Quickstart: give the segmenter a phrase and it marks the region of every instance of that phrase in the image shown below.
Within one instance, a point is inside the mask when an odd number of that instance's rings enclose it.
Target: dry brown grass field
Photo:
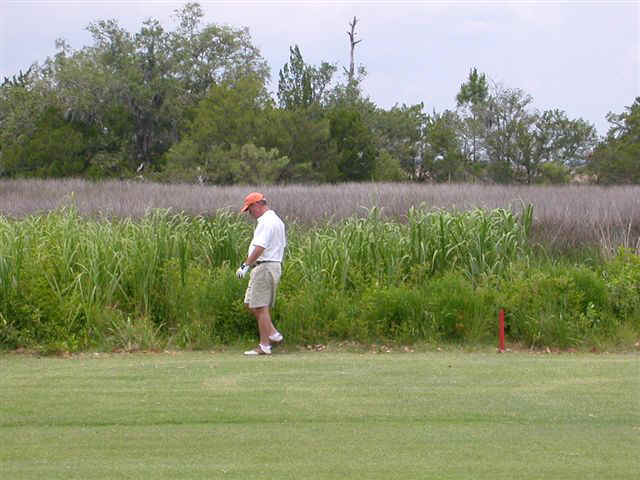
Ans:
[[[553,248],[569,248],[595,244],[605,251],[611,251],[622,245],[640,252],[640,186],[603,187],[590,185],[552,186],[514,186],[467,184],[353,183],[330,185],[240,186],[168,185],[138,181],[109,181],[96,183],[75,179],[59,180],[0,180],[0,216],[16,218],[42,213],[73,205],[82,216],[138,217],[153,209],[167,209],[194,215],[214,215],[220,209],[235,211],[250,190],[263,190],[274,208],[291,222],[302,224],[340,220],[348,217],[365,215],[375,206],[384,218],[401,220],[411,207],[457,210],[504,208],[519,212],[523,205],[532,204],[534,208],[533,240]]]

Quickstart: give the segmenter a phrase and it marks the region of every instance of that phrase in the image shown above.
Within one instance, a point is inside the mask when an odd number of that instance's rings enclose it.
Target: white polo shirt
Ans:
[[[273,210],[268,210],[257,219],[257,224],[249,249],[250,256],[256,246],[262,246],[265,250],[256,261],[275,261],[280,262],[283,260],[284,250],[286,246],[286,239],[285,226],[283,222]]]

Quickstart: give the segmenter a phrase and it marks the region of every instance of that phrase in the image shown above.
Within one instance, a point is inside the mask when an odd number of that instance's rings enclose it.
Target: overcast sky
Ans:
[[[289,46],[298,44],[306,62],[317,65],[322,61],[337,63],[340,74],[349,61],[348,24],[356,15],[358,21],[356,33],[361,42],[356,49],[356,63],[364,65],[368,72],[364,85],[365,93],[380,107],[423,102],[426,112],[455,108],[455,96],[474,65],[491,80],[510,88],[520,88],[534,98],[533,108],[540,110],[556,108],[566,111],[570,118],[582,118],[595,125],[602,136],[609,128],[604,116],[609,112],[621,113],[640,93],[640,2],[636,1],[356,1],[237,1],[200,1],[205,14],[204,22],[249,28],[252,39],[270,66],[272,74],[272,90],[277,88],[278,72],[289,59]],[[137,32],[145,18],[157,18],[168,31],[174,29],[173,12],[187,2],[163,1],[52,1],[0,0],[0,77],[10,76],[54,54],[56,38],[65,38],[75,50],[91,44],[91,38],[86,29],[90,22],[114,18],[130,32]]]

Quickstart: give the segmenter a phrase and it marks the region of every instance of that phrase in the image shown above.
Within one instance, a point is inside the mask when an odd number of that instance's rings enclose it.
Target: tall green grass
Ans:
[[[423,341],[491,342],[495,335],[495,318],[499,308],[507,308],[510,340],[533,346],[556,345],[564,347],[609,342],[629,343],[640,330],[640,265],[635,254],[624,252],[603,267],[535,265],[529,240],[534,211],[529,205],[517,215],[507,210],[434,211],[412,207],[403,221],[385,220],[374,207],[367,216],[314,226],[289,224],[289,244],[274,318],[291,343],[340,340],[408,342]],[[222,210],[212,217],[194,217],[165,210],[153,210],[139,220],[82,218],[74,208],[65,208],[52,213],[15,220],[0,218],[0,345],[9,348],[23,347],[47,350],[202,348],[215,344],[244,341],[255,336],[255,322],[241,303],[246,282],[235,279],[234,270],[245,256],[253,225],[238,215]]]
[[[293,239],[290,251],[291,260],[299,274],[299,281],[325,284],[343,290],[358,283],[359,278],[390,284],[404,283],[410,276],[429,276],[453,269],[460,269],[470,280],[484,274],[501,274],[512,261],[528,256],[529,251],[528,234],[531,227],[533,209],[529,205],[519,217],[503,209],[488,211],[478,209],[464,212],[432,211],[410,208],[406,222],[385,221],[380,217],[378,209],[372,209],[366,218],[351,218],[337,225],[326,225],[304,233],[301,239]]]

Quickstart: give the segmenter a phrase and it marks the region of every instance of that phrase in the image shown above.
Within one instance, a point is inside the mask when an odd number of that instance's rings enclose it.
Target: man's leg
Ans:
[[[260,337],[260,344],[267,346],[271,344],[269,337],[271,335],[276,331],[272,323],[268,306],[263,306],[265,307],[260,307],[251,309],[252,312],[257,320]]]

